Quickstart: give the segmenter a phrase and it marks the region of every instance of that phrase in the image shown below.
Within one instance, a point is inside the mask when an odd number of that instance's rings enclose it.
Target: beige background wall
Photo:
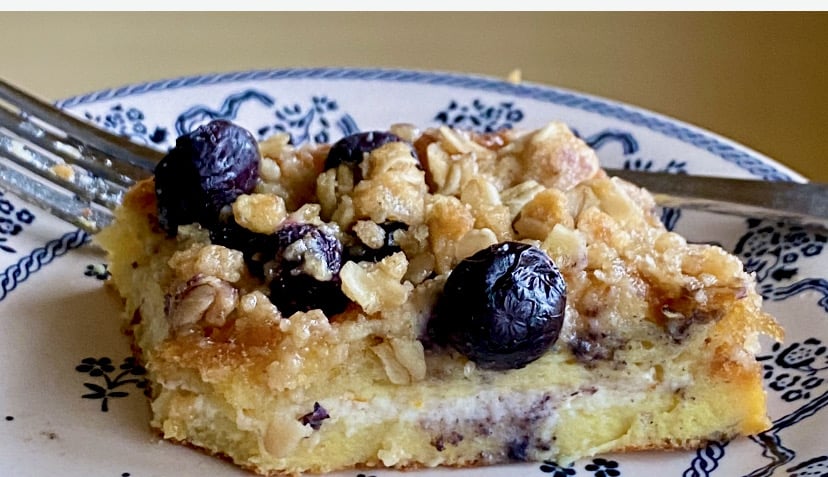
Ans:
[[[304,66],[373,66],[447,70],[503,76],[519,67],[525,79],[574,89],[632,103],[705,127],[757,149],[815,180],[828,180],[828,13],[302,13],[256,12],[248,13],[0,13],[0,75],[50,100],[126,83],[190,74],[247,69]]]

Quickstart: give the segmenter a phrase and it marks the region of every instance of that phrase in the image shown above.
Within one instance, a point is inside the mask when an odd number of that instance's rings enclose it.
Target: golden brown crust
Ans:
[[[157,205],[155,193],[155,185],[153,177],[138,182],[128,190],[123,199],[123,207],[137,212],[146,214],[150,222],[157,221]]]

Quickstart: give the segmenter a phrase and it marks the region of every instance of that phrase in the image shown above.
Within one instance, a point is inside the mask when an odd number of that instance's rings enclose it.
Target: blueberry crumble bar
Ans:
[[[108,253],[113,285],[124,299],[128,330],[151,383],[152,426],[165,438],[202,449],[264,475],[289,475],[349,468],[471,466],[508,462],[552,460],[562,463],[604,452],[688,448],[762,431],[769,426],[760,370],[755,360],[760,335],[780,339],[783,330],[763,309],[754,281],[736,257],[715,246],[690,243],[658,222],[651,194],[633,184],[606,175],[593,151],[562,123],[553,122],[537,130],[480,134],[443,127],[421,130],[405,124],[346,137],[331,145],[293,145],[284,133],[257,143],[248,131],[220,119],[181,137],[150,178],[131,188],[112,225],[95,238]]]

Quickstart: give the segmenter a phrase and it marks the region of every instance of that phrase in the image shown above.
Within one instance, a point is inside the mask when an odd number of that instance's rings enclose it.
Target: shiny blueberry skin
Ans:
[[[239,195],[252,192],[257,182],[260,155],[256,141],[250,132],[226,120],[215,120],[177,139],[175,147],[160,161],[155,170],[155,186],[160,226],[170,235],[175,235],[179,226],[198,222],[208,228],[218,223],[221,210],[235,200]]]
[[[452,346],[482,368],[500,370],[521,368],[543,355],[557,339],[563,322],[566,299],[566,284],[558,269],[546,253],[536,247],[517,242],[504,242],[484,249],[460,262],[451,273],[435,309],[435,314],[429,325],[431,335],[435,340]]]
[[[320,309],[329,317],[342,312],[347,306],[350,300],[341,292],[341,282],[338,275],[342,265],[342,244],[337,238],[310,224],[291,223],[284,226],[272,236],[271,246],[276,250],[270,255],[273,259],[263,264],[264,278],[270,289],[270,299],[286,318],[298,311],[306,312],[315,309]],[[310,251],[315,257],[324,261],[325,265],[332,275],[331,280],[320,280],[302,270],[304,260],[286,256],[286,251],[289,246],[300,240],[304,241]]]

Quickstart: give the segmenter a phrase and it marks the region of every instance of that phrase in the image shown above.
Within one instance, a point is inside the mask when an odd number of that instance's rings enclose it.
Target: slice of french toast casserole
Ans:
[[[112,224],[95,238],[107,252],[112,283],[125,301],[127,327],[151,383],[152,427],[171,440],[201,448],[261,474],[276,475],[370,467],[474,466],[513,461],[553,460],[562,463],[603,452],[688,448],[765,430],[769,425],[757,354],[761,334],[780,339],[782,329],[762,309],[762,300],[740,261],[717,246],[691,243],[660,224],[649,192],[604,173],[594,151],[560,122],[536,130],[477,134],[444,127],[419,130],[407,124],[349,136],[331,145],[293,145],[284,133],[257,143],[247,130],[218,119],[180,138],[149,179],[130,189]]]

